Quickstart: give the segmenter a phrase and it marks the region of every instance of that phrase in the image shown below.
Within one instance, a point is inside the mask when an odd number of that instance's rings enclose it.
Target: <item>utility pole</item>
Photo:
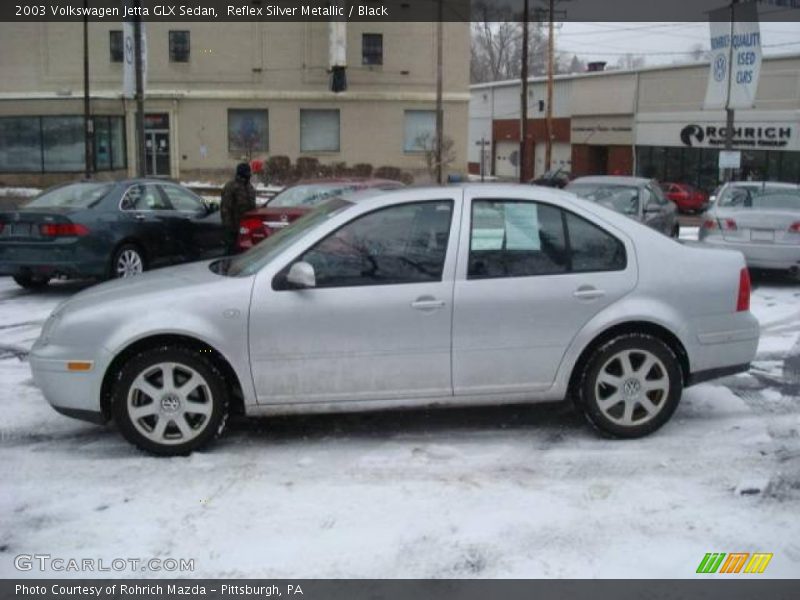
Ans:
[[[545,161],[544,171],[546,172],[551,171],[553,130],[552,125],[552,113],[554,78],[554,0],[549,0],[548,29],[548,58],[547,81],[546,120]]]
[[[725,140],[724,147],[726,151],[732,151],[733,145],[734,111],[730,106],[731,86],[731,81],[733,73],[733,67],[732,63],[733,57],[733,40],[735,16],[735,5],[738,0],[731,0],[730,7],[730,30],[728,64],[726,105],[726,117]],[[725,168],[723,176],[725,182],[733,180],[733,170],[730,168]]]
[[[519,182],[524,184],[525,180],[526,151],[528,116],[528,56],[529,34],[528,28],[529,18],[529,0],[524,0],[523,19],[522,54],[521,77],[521,112],[520,135],[519,166]]]
[[[137,175],[140,177],[146,177],[146,161],[144,119],[144,84],[143,77],[142,34],[140,0],[133,0],[136,11],[133,22],[134,34],[134,56],[136,88],[136,129],[137,151]]]
[[[93,137],[94,132],[93,121],[91,116],[89,74],[88,28],[88,0],[84,0],[83,4],[84,8],[83,35],[83,66],[84,100],[84,129],[85,151],[85,178],[90,179],[92,175],[94,163],[93,156]]]
[[[437,42],[437,70],[436,93],[436,145],[435,149],[436,153],[436,176],[437,184],[441,185],[443,181],[442,148],[443,144],[443,37],[443,0],[438,0]]]

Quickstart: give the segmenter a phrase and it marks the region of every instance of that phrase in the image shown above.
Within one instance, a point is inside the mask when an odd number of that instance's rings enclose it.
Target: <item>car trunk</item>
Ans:
[[[61,208],[57,207],[23,208],[17,210],[0,212],[0,224],[2,228],[0,232],[0,242],[52,242],[57,236],[44,234],[47,226],[66,225],[73,224],[69,217],[77,210],[73,208]]]
[[[800,243],[800,233],[789,229],[794,224],[800,222],[800,211],[769,209],[738,209],[734,210],[719,211],[718,215],[724,239],[739,242],[766,243]],[[735,222],[735,228],[731,226]]]

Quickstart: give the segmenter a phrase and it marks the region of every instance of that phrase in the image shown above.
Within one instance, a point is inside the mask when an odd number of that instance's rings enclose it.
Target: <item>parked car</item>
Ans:
[[[684,213],[701,212],[707,209],[709,202],[708,194],[703,191],[688,184],[682,183],[662,182],[660,186],[666,197],[676,205],[679,211]]]
[[[769,182],[733,182],[723,185],[717,194],[715,202],[704,215],[698,239],[706,245],[735,249],[743,253],[749,266],[755,268],[788,271],[795,275],[800,274],[800,185]]]
[[[384,190],[396,189],[404,185],[400,182],[386,179],[352,178],[338,178],[340,179],[307,180],[287,188],[276,195],[263,206],[247,213],[241,218],[237,246],[239,251],[247,250],[265,239],[274,232],[287,226],[319,204],[331,198],[358,191],[372,188]]]
[[[30,289],[43,288],[53,277],[110,279],[138,275],[147,269],[224,255],[223,229],[217,209],[184,187],[164,180],[130,179],[117,182],[78,182],[48,189],[16,210],[0,212],[0,275],[11,275],[20,286]]]
[[[261,415],[331,412],[439,405],[494,404],[574,399],[592,424],[606,435],[629,438],[647,435],[666,423],[678,405],[684,386],[747,369],[758,345],[758,322],[749,311],[750,282],[740,253],[684,246],[610,210],[560,191],[529,186],[488,184],[368,192],[322,204],[244,254],[159,271],[87,289],[59,306],[47,320],[29,358],[36,384],[56,410],[69,416],[100,422],[113,418],[122,434],[136,446],[156,454],[184,454],[204,445],[223,430],[229,411]]]
[[[560,168],[557,168],[546,172],[537,178],[533,179],[530,183],[537,185],[562,189],[568,185],[571,180],[571,176],[570,173]]]
[[[669,236],[675,238],[679,237],[679,227],[675,206],[667,200],[656,181],[651,179],[621,176],[590,176],[577,178],[566,186],[565,190],[573,193],[584,199],[610,208]]]

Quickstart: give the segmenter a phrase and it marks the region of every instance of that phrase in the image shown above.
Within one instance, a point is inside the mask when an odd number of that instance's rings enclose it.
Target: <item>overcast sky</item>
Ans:
[[[588,22],[567,22],[560,25],[556,36],[557,49],[562,52],[575,53],[584,60],[602,60],[614,65],[624,53],[646,55],[646,65],[652,65],[677,62],[686,62],[690,59],[686,53],[694,45],[700,42],[706,50],[709,46],[709,23],[676,23]],[[800,53],[800,22],[761,22],[762,46],[765,55]]]

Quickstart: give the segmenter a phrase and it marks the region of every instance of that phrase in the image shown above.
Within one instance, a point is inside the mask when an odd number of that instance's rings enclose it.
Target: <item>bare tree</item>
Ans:
[[[617,69],[632,70],[641,68],[645,66],[646,58],[642,55],[636,55],[632,53],[627,53],[620,57],[617,62]]]
[[[707,49],[704,44],[698,42],[692,45],[688,53],[691,60],[695,62],[699,62],[706,61],[710,60],[710,50]]]
[[[426,168],[433,179],[438,171],[436,135],[430,133],[426,133],[417,137],[415,141],[416,147],[421,149]],[[453,139],[445,135],[442,137],[441,148],[441,168],[442,172],[446,172],[447,168],[456,160],[455,144]]]
[[[521,73],[522,39],[523,27],[520,16],[507,5],[498,5],[486,0],[478,0],[473,7],[471,32],[472,36],[470,69],[472,82],[476,83],[519,78]],[[529,30],[529,75],[544,75],[546,68],[547,35],[541,23],[530,22],[528,26]]]

